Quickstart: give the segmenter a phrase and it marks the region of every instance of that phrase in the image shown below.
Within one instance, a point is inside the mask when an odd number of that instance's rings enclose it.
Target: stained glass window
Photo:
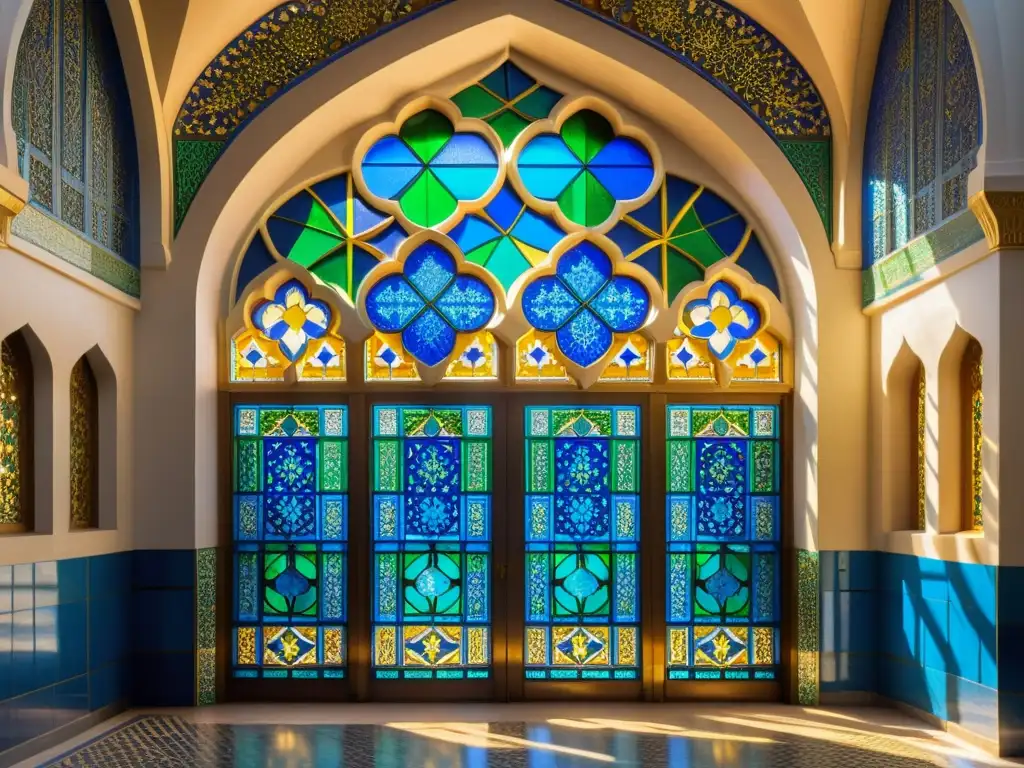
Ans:
[[[778,408],[774,406],[743,406],[709,407],[670,405],[667,412],[667,495],[666,500],[667,566],[666,601],[668,678],[672,680],[775,679],[779,662],[780,553]]]
[[[87,358],[81,357],[73,368],[70,382],[71,426],[70,488],[71,528],[89,528],[98,526],[98,392],[96,379]]]
[[[233,675],[242,678],[343,678],[347,659],[347,640],[348,426],[345,406],[308,406],[242,405],[234,407],[234,504],[233,526],[235,585],[233,623]]]
[[[489,677],[491,661],[491,564],[492,412],[488,406],[427,407],[406,405],[380,405],[373,408],[373,492],[372,496],[373,584],[372,664],[377,679],[479,679]]]
[[[972,338],[968,343],[961,364],[961,394],[963,405],[963,425],[966,481],[965,485],[965,526],[967,530],[981,531],[984,527],[983,504],[983,390],[983,360],[981,344]]]
[[[32,453],[32,404],[33,376],[28,348],[21,334],[15,333],[0,342],[0,531],[21,531],[31,526],[31,479],[28,475]]]
[[[526,407],[525,412],[525,532],[526,680],[578,680],[637,679],[640,665],[638,544],[640,531],[640,411],[636,406],[615,407]]]
[[[542,333],[552,334],[561,354],[581,367],[590,366],[609,353],[616,339],[639,330],[648,319],[652,302],[647,289],[638,279],[616,273],[611,259],[596,245],[588,241],[581,241],[559,257],[555,274],[536,278],[525,286],[522,299],[523,314],[531,326]]]

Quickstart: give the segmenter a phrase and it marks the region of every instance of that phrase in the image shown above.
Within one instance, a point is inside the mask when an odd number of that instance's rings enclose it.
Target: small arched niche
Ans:
[[[984,527],[983,478],[983,351],[980,341],[958,325],[941,355],[939,367],[940,409],[940,443],[939,448],[940,474],[940,532],[982,531]]]
[[[117,399],[116,378],[112,367],[101,349],[97,345],[81,356],[72,369],[70,380],[70,529],[77,530],[116,527],[116,403]]]
[[[886,517],[884,531],[925,531],[927,514],[925,449],[926,443],[926,423],[925,414],[927,399],[925,370],[921,361],[905,341],[892,363],[887,377],[884,401],[884,435],[886,458],[883,477]]]

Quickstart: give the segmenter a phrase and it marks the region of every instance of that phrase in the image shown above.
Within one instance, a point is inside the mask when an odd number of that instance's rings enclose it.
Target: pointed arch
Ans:
[[[0,532],[20,532],[32,530],[34,519],[34,377],[30,349],[22,332],[18,331],[0,341]]]
[[[87,356],[83,355],[73,366],[70,377],[70,528],[75,529],[98,528],[99,446],[99,396],[97,380]]]
[[[891,364],[886,381],[883,410],[885,466],[883,481],[885,521],[883,531],[925,530],[927,520],[926,467],[925,453],[926,433],[927,382],[923,362],[905,341]]]

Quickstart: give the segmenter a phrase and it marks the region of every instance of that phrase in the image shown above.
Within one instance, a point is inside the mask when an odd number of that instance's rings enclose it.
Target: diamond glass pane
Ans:
[[[526,680],[587,680],[638,679],[640,666],[639,624],[640,620],[638,546],[640,531],[640,411],[636,406],[617,407],[527,407],[525,411],[525,612]]]
[[[232,675],[242,678],[343,678],[346,674],[348,466],[347,411],[344,406],[308,406],[236,405],[233,414],[233,560],[234,576],[232,654]]]
[[[373,588],[371,661],[376,679],[424,679],[445,680],[482,679],[490,676],[491,652],[490,640],[492,415],[489,406],[442,406],[380,405],[373,408],[372,538],[371,580]]]
[[[667,676],[671,680],[772,680],[779,672],[780,553],[779,508],[779,427],[777,406],[702,407],[670,405],[667,412],[666,565]]]

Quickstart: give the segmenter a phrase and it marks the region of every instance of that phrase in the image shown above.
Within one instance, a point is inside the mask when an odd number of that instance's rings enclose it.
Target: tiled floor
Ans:
[[[923,768],[927,766],[966,768],[1011,765],[983,754],[896,711],[876,709],[803,709],[778,706],[561,704],[557,705],[470,705],[228,706],[160,713],[130,713],[97,728],[78,739],[15,767],[80,766],[110,768],[202,768],[220,766],[252,768],[298,768],[306,766],[465,768],[551,768],[610,765],[679,768],[734,766],[745,768]]]

